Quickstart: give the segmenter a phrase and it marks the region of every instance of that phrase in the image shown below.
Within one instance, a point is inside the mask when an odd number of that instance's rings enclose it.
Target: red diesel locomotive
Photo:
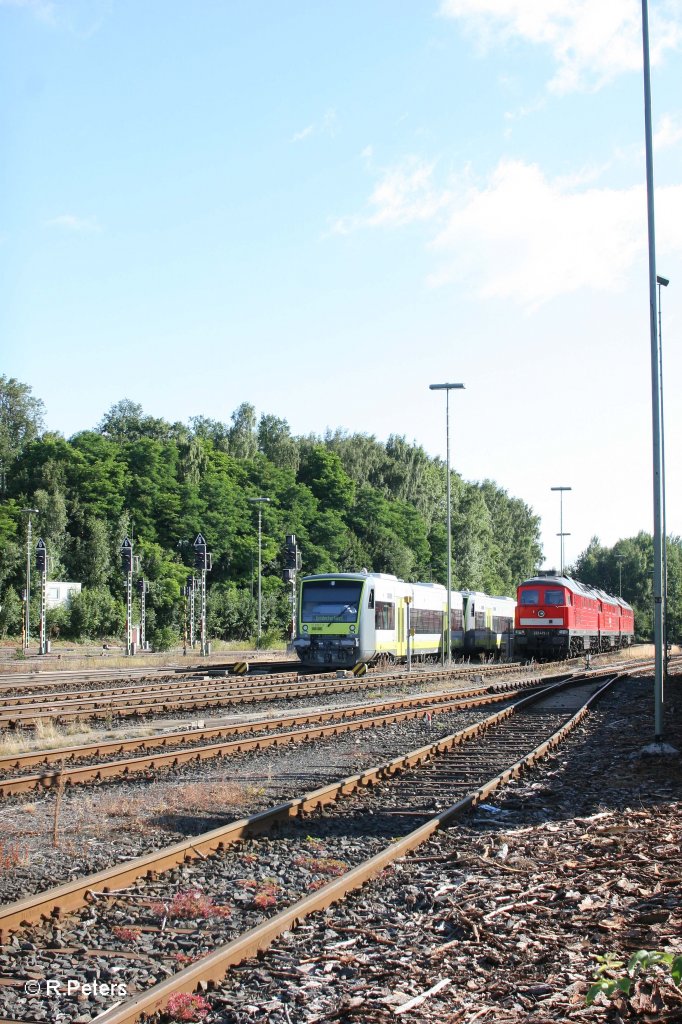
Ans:
[[[518,585],[515,619],[514,649],[517,655],[543,658],[574,657],[586,652],[596,653],[628,646],[632,643],[634,635],[634,615],[632,607],[619,597],[614,597],[566,576],[549,576],[529,579]]]

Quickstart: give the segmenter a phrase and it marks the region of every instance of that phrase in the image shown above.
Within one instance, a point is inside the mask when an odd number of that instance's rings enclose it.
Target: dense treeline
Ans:
[[[256,612],[257,516],[249,498],[266,495],[272,502],[263,506],[263,623],[266,634],[283,635],[289,618],[288,593],[281,579],[284,536],[295,532],[303,553],[303,572],[368,569],[393,573],[408,580],[445,580],[445,466],[402,437],[393,436],[384,444],[369,436],[334,432],[321,437],[293,437],[286,421],[242,404],[227,424],[197,416],[186,425],[153,418],[127,399],[114,405],[96,428],[69,438],[43,431],[43,407],[25,384],[0,376],[0,635],[17,636],[21,631],[28,508],[33,508],[34,540],[42,535],[50,554],[50,578],[80,581],[84,589],[68,606],[49,612],[50,632],[67,638],[117,636],[123,631],[124,611],[119,551],[123,536],[131,536],[151,587],[147,607],[147,635],[159,648],[177,639],[184,619],[181,589],[192,566],[192,541],[199,531],[205,535],[214,559],[209,581],[209,635],[226,639],[248,639],[254,636]],[[469,483],[452,473],[453,586],[513,595],[517,582],[534,572],[540,561],[539,520],[526,505],[489,481]],[[570,571],[580,580],[624,596],[635,608],[638,635],[652,635],[652,537],[643,532],[608,549],[595,538]],[[669,638],[678,639],[682,628],[682,541],[668,538]],[[37,595],[33,594],[32,621],[37,622]]]
[[[335,432],[322,437],[293,437],[287,422],[242,403],[227,424],[197,416],[186,425],[146,416],[140,406],[125,399],[111,408],[97,427],[68,438],[42,431],[43,408],[27,386],[3,377],[0,381],[0,459],[3,469],[3,500],[0,512],[0,634],[7,636],[21,633],[21,592],[25,581],[27,508],[33,508],[34,541],[42,536],[50,555],[50,579],[81,581],[84,590],[67,608],[50,612],[51,634],[66,637],[120,635],[125,621],[119,551],[123,536],[131,536],[151,587],[147,605],[147,635],[158,647],[179,634],[183,612],[180,590],[192,565],[192,540],[202,531],[214,558],[209,581],[209,635],[227,639],[247,639],[255,633],[254,581],[257,562],[257,516],[249,498],[266,495],[272,502],[263,506],[263,631],[283,634],[289,617],[288,592],[281,579],[284,535],[295,532],[303,554],[303,572],[367,569],[392,573],[409,580],[445,581],[445,466],[397,435],[382,443],[372,437]],[[478,589],[512,595],[518,581],[533,571],[540,559],[539,520],[526,505],[490,482],[468,483],[452,473],[453,585]]]
[[[634,607],[636,632],[640,639],[651,639],[653,635],[653,545],[652,535],[640,532],[636,537],[620,540],[611,549],[600,545],[598,538],[594,538],[569,572],[578,579],[615,595],[621,594]],[[667,636],[670,642],[679,643],[682,636],[682,540],[678,537],[668,537],[666,546],[668,611]]]

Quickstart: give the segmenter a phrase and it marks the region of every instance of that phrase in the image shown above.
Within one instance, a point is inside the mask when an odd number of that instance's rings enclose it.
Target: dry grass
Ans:
[[[157,817],[169,818],[180,815],[222,814],[249,801],[251,791],[249,787],[230,782],[210,781],[194,781],[171,787],[162,786],[147,787],[141,792],[112,793],[102,792],[91,797],[91,815],[94,820],[108,820],[108,828],[112,819],[118,819],[128,825],[139,824]]]
[[[77,719],[62,726],[52,719],[34,719],[32,730],[20,729],[0,736],[0,757],[24,753],[31,753],[59,748],[63,746],[73,746],[108,741],[132,739],[150,735],[163,730],[157,725],[152,724],[115,728],[97,728]]]
[[[183,655],[181,645],[168,652],[138,654],[132,658],[125,655],[120,647],[115,651],[103,651],[101,644],[86,645],[80,650],[74,650],[73,646],[66,643],[62,649],[58,643],[52,645],[52,654],[42,659],[39,655],[17,659],[3,658],[0,664],[0,676],[21,671],[37,672],[46,669],[52,671],[67,670],[120,669],[124,670],[143,666],[152,668],[181,666],[190,663],[210,664],[212,660],[219,660],[229,653],[255,653],[248,641],[223,641],[211,639],[212,654],[206,658],[201,656],[198,645],[194,650],[188,648],[187,655]],[[266,657],[274,654],[280,657],[286,653],[286,643],[282,641],[269,648],[257,652],[257,657]],[[21,641],[17,639],[0,643],[0,651],[4,648],[14,650],[21,646]]]
[[[6,872],[10,872],[15,868],[21,866],[25,866],[29,860],[28,847],[24,844],[13,842],[6,843],[0,840],[0,874]]]

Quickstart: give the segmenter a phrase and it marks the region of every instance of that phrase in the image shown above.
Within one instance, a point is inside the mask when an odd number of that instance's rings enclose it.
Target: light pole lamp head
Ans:
[[[550,488],[553,491],[571,491],[573,487],[567,486],[554,486]]]
[[[443,383],[441,384],[430,384],[429,387],[430,390],[443,390],[460,389],[464,389],[465,385],[462,383]]]
[[[658,284],[666,288],[669,284],[669,279],[657,275],[657,279],[656,279]]]
[[[252,503],[269,503],[273,500],[268,497],[251,497],[247,500]]]

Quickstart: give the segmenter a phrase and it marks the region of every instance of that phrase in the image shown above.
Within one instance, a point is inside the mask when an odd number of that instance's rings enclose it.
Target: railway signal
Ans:
[[[125,537],[120,549],[122,570],[126,578],[126,655],[131,657],[134,653],[134,647],[132,637],[132,580],[134,560],[133,559],[133,546],[131,540],[127,537]]]
[[[296,541],[296,535],[286,535],[285,552],[285,569],[290,570],[297,571],[301,569],[302,565],[302,557]]]
[[[49,562],[45,543],[41,537],[36,546],[36,567],[40,575],[40,653],[45,654],[49,653],[49,643],[47,639],[46,624],[46,587]]]
[[[201,631],[201,652],[202,656],[210,655],[210,645],[207,641],[206,620],[206,573],[212,569],[212,558],[207,549],[207,542],[200,532],[194,541],[195,561],[195,566],[200,572],[199,581],[200,585],[201,611],[200,625]]]
[[[31,583],[31,551],[32,529],[31,515],[40,513],[37,508],[23,508],[21,511],[28,514],[27,529],[26,564],[26,583],[24,603],[23,630],[23,649],[28,650],[30,641],[30,605]]]
[[[296,621],[297,617],[296,604],[296,575],[302,566],[302,556],[297,544],[295,534],[286,535],[285,548],[285,568],[283,574],[284,581],[290,584],[292,588],[291,598],[292,618],[291,640],[293,641],[296,635]]]
[[[133,569],[133,548],[132,543],[127,536],[122,543],[120,551],[122,570],[125,573],[132,573]]]

